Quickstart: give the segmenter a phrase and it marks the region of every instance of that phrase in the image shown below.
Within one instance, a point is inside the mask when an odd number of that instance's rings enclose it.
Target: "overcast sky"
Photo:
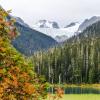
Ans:
[[[0,0],[0,5],[7,10],[8,9],[12,9],[12,15],[21,17],[26,22],[30,25],[32,25],[37,21],[41,19],[45,19],[53,21],[57,21],[59,24],[64,26],[65,25],[73,21],[78,21],[82,20],[86,18],[90,18],[92,16],[99,16],[100,14],[100,0]]]

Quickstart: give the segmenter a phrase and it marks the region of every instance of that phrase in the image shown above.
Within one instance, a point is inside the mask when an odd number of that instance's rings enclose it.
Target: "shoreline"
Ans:
[[[60,87],[58,86],[66,88],[69,87],[75,87],[86,88],[90,88],[99,89],[100,91],[100,84],[50,84],[50,87]]]

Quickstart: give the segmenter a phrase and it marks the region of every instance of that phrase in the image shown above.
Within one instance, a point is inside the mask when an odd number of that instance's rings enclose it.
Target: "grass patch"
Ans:
[[[98,94],[67,94],[63,95],[63,98],[59,99],[60,100],[100,100],[100,95]],[[50,100],[48,99],[50,98],[46,99],[46,100]],[[52,99],[51,98],[51,100],[52,100]],[[56,100],[57,100],[57,99],[56,98]]]

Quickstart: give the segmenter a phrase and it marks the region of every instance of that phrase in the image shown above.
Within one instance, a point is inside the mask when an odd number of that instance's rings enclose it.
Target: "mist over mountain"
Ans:
[[[57,41],[60,43],[61,43],[67,40],[69,38],[65,35],[61,35],[63,36],[56,36],[55,39]]]

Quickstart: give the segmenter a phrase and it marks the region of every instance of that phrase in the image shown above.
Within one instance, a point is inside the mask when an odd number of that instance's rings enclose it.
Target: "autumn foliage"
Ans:
[[[55,91],[55,94],[48,93],[48,99],[51,100],[59,100],[63,98],[64,92],[63,87],[62,89],[59,85],[58,87],[53,87]]]
[[[10,42],[11,42],[11,39],[14,39],[17,35],[16,26],[15,28],[14,23],[15,19],[7,20],[8,12],[4,11],[0,6],[0,100],[42,100],[46,95],[46,85],[44,81],[42,80],[41,80],[40,76],[38,76],[34,73],[33,68],[33,67],[29,61],[28,61],[19,53],[14,49]]]

